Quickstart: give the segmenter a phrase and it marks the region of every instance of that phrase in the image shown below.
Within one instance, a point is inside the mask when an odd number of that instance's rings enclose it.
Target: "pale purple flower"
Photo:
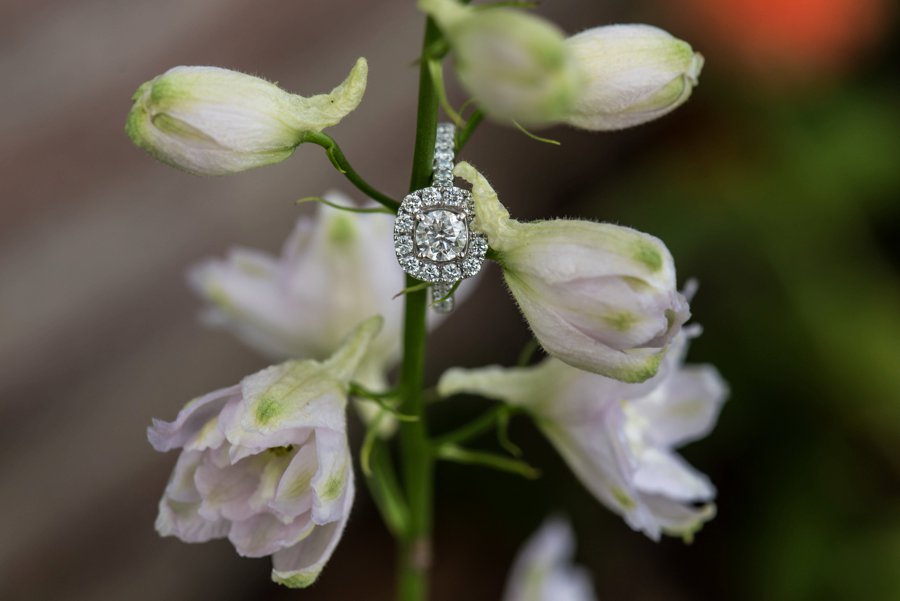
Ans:
[[[313,215],[299,217],[279,256],[248,248],[232,248],[224,259],[206,259],[192,268],[188,277],[191,287],[209,303],[203,314],[206,323],[229,330],[243,342],[270,359],[306,358],[323,359],[333,353],[352,326],[372,315],[382,315],[386,325],[372,344],[360,370],[368,384],[376,386],[384,380],[386,370],[399,359],[403,301],[392,297],[404,287],[404,276],[397,263],[392,241],[393,219],[388,214],[356,214],[321,205]],[[325,197],[335,203],[352,206],[354,202],[340,193],[330,192]]]
[[[250,557],[273,556],[272,580],[291,587],[304,587],[312,584],[332,554],[344,530],[354,498],[353,466],[346,431],[347,385],[382,323],[376,316],[361,324],[328,361],[288,361],[246,377],[239,384],[213,392],[189,402],[173,422],[154,421],[147,434],[156,451],[182,450],[159,506],[156,528],[162,536],[175,536],[185,542],[200,542],[227,537],[240,555]]]
[[[525,544],[519,552],[508,578],[502,601],[596,601],[590,574],[584,568],[572,565],[575,543],[574,533],[568,521],[558,517],[548,519],[541,527]]]
[[[503,368],[495,366],[469,370],[454,368],[443,374],[438,386],[439,394],[474,393],[520,406],[527,410],[589,491],[613,511],[623,516],[628,525],[655,540],[663,533],[688,538],[714,515],[715,489],[706,476],[691,467],[674,449],[703,437],[711,431],[727,394],[727,387],[715,368],[709,365],[683,365],[687,337],[697,331],[692,328],[679,335],[656,376],[642,383],[626,383],[573,368],[552,357],[531,368]]]
[[[657,238],[627,227],[588,221],[560,219],[525,223],[512,219],[485,178],[468,163],[459,163],[455,173],[473,184],[472,193],[476,209],[475,227],[485,233],[503,271],[505,280],[535,336],[548,353],[575,367],[627,382],[640,382],[655,374],[670,342],[690,315],[688,301],[677,289],[674,262],[666,246]]]

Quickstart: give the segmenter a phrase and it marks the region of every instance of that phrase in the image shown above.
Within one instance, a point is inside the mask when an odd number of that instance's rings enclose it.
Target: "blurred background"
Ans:
[[[538,10],[570,32],[614,22],[648,22],[689,41],[708,58],[700,85],[690,103],[662,120],[622,133],[595,135],[563,128],[542,132],[563,142],[559,148],[531,141],[515,130],[486,123],[467,148],[464,157],[482,168],[517,217],[581,216],[627,224],[664,238],[676,258],[680,279],[700,279],[692,313],[706,332],[693,346],[691,360],[714,362],[732,385],[732,395],[712,436],[685,449],[688,459],[717,483],[719,514],[688,546],[676,539],[653,544],[591,499],[526,419],[513,422],[512,437],[546,476],[537,483],[475,468],[442,465],[439,470],[434,600],[497,600],[516,548],[554,510],[570,515],[579,539],[578,560],[591,568],[600,600],[761,599],[773,600],[900,599],[900,98],[897,6],[890,0],[545,0]],[[153,453],[144,435],[152,416],[172,419],[186,399],[236,381],[266,363],[224,332],[206,330],[196,320],[200,304],[184,286],[185,267],[238,243],[276,253],[299,212],[292,200],[345,185],[316,146],[279,165],[224,178],[196,178],[160,165],[131,145],[122,131],[131,95],[140,83],[176,64],[213,64],[259,74],[301,94],[324,92],[342,79],[357,56],[369,57],[371,81],[362,107],[333,131],[356,169],[397,198],[407,185],[413,136],[417,54],[423,25],[412,0],[284,2],[224,0],[7,0],[0,5],[0,445],[0,600],[25,599],[391,599],[393,546],[365,492],[359,494],[349,528],[328,568],[311,591],[291,592],[269,583],[269,560],[240,559],[225,541],[190,546],[154,534],[155,508],[176,456]],[[428,370],[432,381],[449,365],[512,364],[529,334],[492,268],[474,295],[433,338]],[[447,430],[483,409],[482,401],[461,399],[436,411],[435,429]],[[462,340],[478,331],[475,347]]]

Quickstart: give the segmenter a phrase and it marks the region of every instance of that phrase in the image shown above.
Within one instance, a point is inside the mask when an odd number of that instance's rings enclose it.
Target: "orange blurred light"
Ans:
[[[862,52],[881,38],[888,20],[888,0],[682,0],[675,5],[669,5],[683,25],[712,47],[700,49],[710,55],[717,50],[725,51],[758,74],[767,78],[782,79],[786,76],[803,80],[840,73],[854,64]]]

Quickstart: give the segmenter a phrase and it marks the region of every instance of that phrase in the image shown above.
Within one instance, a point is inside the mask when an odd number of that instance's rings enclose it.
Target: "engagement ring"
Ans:
[[[453,186],[454,150],[454,125],[442,122],[437,128],[432,186],[407,194],[399,208],[394,227],[394,241],[398,262],[405,272],[415,278],[430,283],[431,303],[436,311],[446,313],[453,310],[453,292],[460,280],[478,274],[488,249],[488,242],[484,235],[473,230],[472,225],[475,216],[474,205],[469,191]]]

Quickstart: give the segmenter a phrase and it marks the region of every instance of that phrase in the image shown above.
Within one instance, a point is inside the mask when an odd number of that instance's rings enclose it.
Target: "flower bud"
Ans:
[[[453,0],[420,0],[419,7],[436,21],[451,44],[455,55],[455,67],[461,83],[487,114],[497,119],[514,120],[524,124],[541,124],[557,121],[570,112],[583,86],[581,74],[561,30],[550,22],[519,10],[504,8],[475,9]]]
[[[336,124],[359,105],[366,87],[368,63],[360,57],[345,81],[328,94],[306,97],[288,93],[274,84],[257,77],[216,67],[178,66],[141,85],[133,97],[134,103],[126,122],[126,132],[133,142],[159,160],[174,167],[199,175],[221,175],[279,162],[290,156],[305,134],[315,132]]]
[[[644,25],[614,25],[593,28],[568,38],[567,43],[586,79],[586,88],[564,120],[574,126],[594,131],[620,129],[651,121],[675,109],[686,101],[697,84],[704,60],[702,55],[693,51],[689,44],[656,27]]]
[[[475,227],[487,235],[490,245],[496,252],[507,284],[536,337],[546,351],[572,366],[627,382],[640,382],[654,375],[670,341],[690,315],[687,300],[676,290],[675,269],[670,252],[659,239],[627,227],[579,220],[553,220],[525,223],[512,220],[485,178],[467,163],[459,163],[455,174],[472,183],[476,214]]]

